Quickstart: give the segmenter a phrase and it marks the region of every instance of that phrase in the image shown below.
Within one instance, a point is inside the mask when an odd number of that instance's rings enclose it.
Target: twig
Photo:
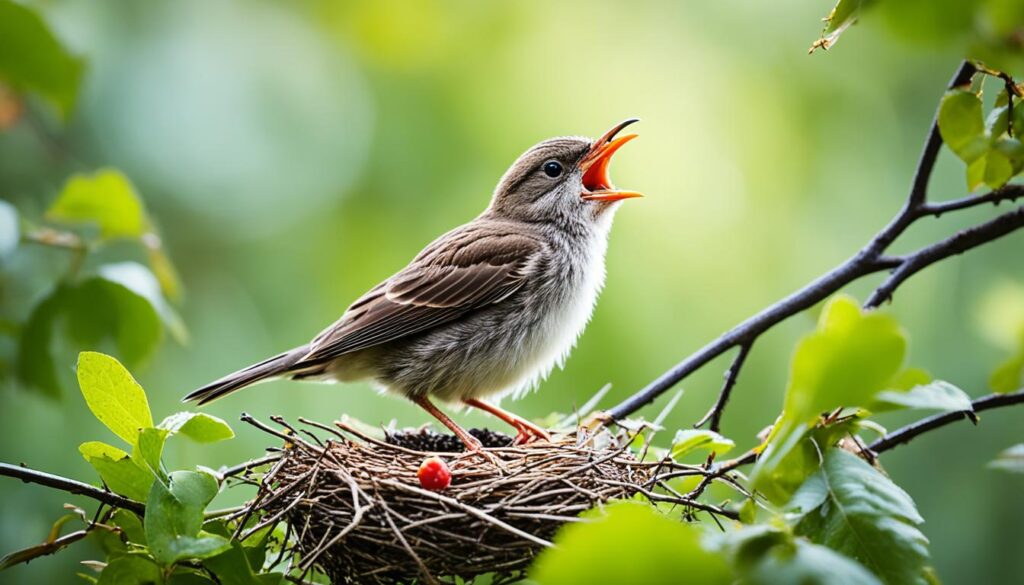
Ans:
[[[721,417],[725,407],[730,397],[731,392],[737,381],[740,369],[741,369],[754,342],[752,341],[741,345],[738,353],[729,369],[726,371],[725,380],[715,404],[705,415],[701,420],[694,424],[694,428],[699,428],[710,421],[709,429],[714,432],[719,432]]]
[[[889,450],[901,444],[905,444],[914,438],[924,433],[962,419],[970,419],[971,411],[958,411],[938,414],[921,420],[889,433],[870,444],[867,449],[872,453],[879,454]],[[972,402],[974,413],[992,409],[1024,403],[1024,389],[1015,392],[1000,394],[992,394],[978,399]]]
[[[1001,237],[1024,226],[1024,212],[1018,209],[907,256],[895,257],[885,255],[886,249],[914,222],[924,217],[935,216],[988,203],[996,204],[1024,196],[1024,186],[1010,185],[982,196],[928,204],[926,196],[928,185],[942,142],[937,124],[934,120],[920,158],[909,194],[900,212],[858,252],[840,265],[802,288],[744,321],[689,356],[646,386],[604,413],[606,418],[615,421],[627,417],[652,401],[679,382],[733,347],[749,346],[761,335],[783,321],[817,304],[852,282],[870,274],[893,269],[893,275],[867,303],[868,307],[876,306],[907,278],[932,263]],[[967,84],[977,70],[970,62],[964,62],[949,83],[950,88]],[[727,383],[719,397],[720,402],[732,390]],[[714,407],[710,414],[721,417],[721,408]],[[732,374],[738,375],[739,368],[734,366]]]
[[[144,504],[103,489],[75,480],[23,467],[4,463],[0,463],[0,475],[20,479],[27,483],[33,483],[60,490],[73,494],[82,495],[117,508],[127,509],[138,514],[144,513],[145,508]]]

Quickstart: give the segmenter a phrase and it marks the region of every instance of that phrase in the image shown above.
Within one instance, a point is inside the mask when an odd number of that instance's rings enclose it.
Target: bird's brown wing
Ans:
[[[535,263],[542,247],[540,243],[526,235],[497,230],[492,226],[484,230],[463,229],[446,235],[427,248],[406,268],[370,291],[354,303],[339,320],[312,341],[309,353],[296,364],[296,369],[315,363],[321,363],[341,355],[385,343],[441,325],[469,312],[505,299],[523,285],[529,268]]]

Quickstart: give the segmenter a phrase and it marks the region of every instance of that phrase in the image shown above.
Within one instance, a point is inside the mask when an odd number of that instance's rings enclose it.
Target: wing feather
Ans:
[[[389,342],[436,327],[482,307],[502,301],[524,285],[544,246],[536,239],[515,231],[499,231],[490,226],[486,232],[474,233],[470,227],[448,234],[430,246],[406,268],[373,289],[354,303],[338,321],[314,339],[309,352],[294,366],[298,368],[332,359],[344,354]]]

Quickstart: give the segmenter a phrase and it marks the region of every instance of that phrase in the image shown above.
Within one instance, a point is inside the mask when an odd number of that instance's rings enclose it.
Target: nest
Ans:
[[[649,489],[661,464],[639,461],[628,448],[628,440],[610,440],[607,430],[598,437],[581,429],[547,442],[512,447],[508,436],[488,431],[472,431],[488,448],[489,457],[464,451],[456,438],[424,430],[389,433],[383,441],[340,421],[331,426],[299,419],[307,428],[297,430],[279,418],[272,419],[285,429],[280,431],[248,418],[250,423],[285,440],[285,446],[266,472],[248,476],[259,487],[257,496],[245,509],[246,516],[259,519],[248,533],[282,521],[287,527],[287,548],[302,574],[315,567],[336,583],[455,582],[491,572],[493,584],[516,580],[539,552],[550,545],[553,534],[566,523],[582,521],[578,514],[614,499],[630,498],[639,492],[651,496]],[[424,458],[440,455],[452,472],[451,486],[439,492],[421,488],[416,473]]]

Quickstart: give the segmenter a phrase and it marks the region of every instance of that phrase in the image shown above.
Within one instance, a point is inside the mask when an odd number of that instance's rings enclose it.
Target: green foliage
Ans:
[[[884,582],[892,584],[917,583],[928,559],[927,540],[918,527],[923,521],[910,497],[887,477],[856,456],[834,447],[826,452],[820,471],[809,478],[796,493],[788,506],[797,533],[861,563]]]
[[[0,0],[0,81],[8,85],[18,92],[32,92],[46,98],[58,108],[63,116],[69,114],[75,103],[84,66],[83,62],[69,53],[56,38],[43,21],[32,9],[8,0]]]
[[[983,104],[980,96],[968,87],[949,90],[941,101],[938,117],[939,128],[944,141],[957,156],[967,164],[967,188],[972,191],[984,185],[994,189],[1001,187],[1024,168],[1024,144],[1011,131],[1008,102],[1010,97],[1005,88],[1000,94],[995,106],[986,118],[983,112]],[[1024,122],[1018,121],[1021,108],[1015,108],[1013,129],[1024,131]]]
[[[109,340],[122,360],[132,366],[140,365],[160,343],[166,329],[179,344],[187,341],[187,329],[167,299],[180,297],[180,284],[140,199],[128,179],[115,170],[107,169],[92,175],[75,175],[70,178],[55,201],[43,216],[50,221],[83,227],[83,232],[63,232],[48,228],[30,228],[25,236],[29,241],[54,246],[72,254],[67,276],[41,297],[27,317],[17,342],[16,375],[23,384],[55,397],[60,395],[61,381],[55,365],[60,348],[99,349]],[[112,240],[131,240],[142,246],[149,260],[149,267],[133,261],[102,263],[87,271],[82,270],[88,258]]]
[[[137,443],[140,430],[153,427],[153,420],[144,390],[125,368],[115,358],[95,352],[83,352],[79,358],[77,372],[80,387],[87,404],[94,415],[116,435],[132,446]]]
[[[178,471],[170,474],[168,486],[161,481],[154,483],[147,502],[147,510],[144,522],[145,533],[151,554],[160,564],[166,566],[185,559],[206,559],[225,551],[231,546],[228,539],[202,530],[203,512],[219,490],[217,479],[207,471]]]
[[[234,438],[234,433],[225,421],[214,416],[203,413],[179,412],[165,418],[159,425],[159,429],[164,429],[173,434],[180,434],[200,443],[211,443]]]
[[[1024,327],[1021,327],[1016,350],[1004,361],[998,365],[991,375],[989,381],[990,386],[995,392],[1002,393],[1012,392],[1024,387]]]
[[[908,390],[888,390],[878,393],[873,403],[868,406],[869,410],[877,412],[902,409],[915,409],[932,410],[952,412],[957,411],[971,411],[973,408],[970,397],[961,389],[945,381],[938,380],[928,383],[914,386]]]
[[[794,352],[782,415],[776,423],[762,455],[752,473],[752,481],[777,503],[785,501],[791,494],[785,486],[796,487],[816,466],[813,449],[802,441],[821,415],[845,407],[868,406],[879,392],[898,383],[907,343],[905,334],[893,317],[877,312],[862,312],[857,302],[850,297],[840,296],[829,301],[822,312],[816,331],[802,339]]]
[[[712,431],[687,429],[678,430],[673,440],[671,452],[673,458],[679,458],[694,450],[701,449],[723,454],[732,449],[735,445],[734,441]]]
[[[1001,452],[996,459],[989,463],[989,468],[996,469],[1002,471],[1019,474],[1024,474],[1024,442],[1010,447]]]
[[[46,219],[57,222],[94,224],[99,227],[101,237],[105,239],[124,238],[139,238],[150,231],[149,222],[141,201],[132,185],[124,175],[114,169],[103,169],[92,175],[75,175],[67,182],[58,198],[46,212]]]
[[[153,473],[146,465],[119,448],[97,441],[90,441],[80,445],[79,450],[83,457],[97,472],[105,485],[112,491],[137,501],[143,501],[147,498],[154,479]]]
[[[664,584],[677,583],[682,579],[693,585],[727,584],[733,582],[734,577],[723,556],[701,546],[699,529],[665,517],[644,504],[620,503],[608,507],[604,516],[592,517],[593,523],[569,525],[559,533],[555,548],[547,550],[539,556],[530,574],[532,580],[541,585],[563,585],[603,583],[627,583]]]
[[[730,535],[726,543],[731,550],[734,563],[742,577],[740,583],[752,585],[790,583],[805,585],[877,585],[881,583],[877,578],[860,564],[826,547],[812,543],[805,538],[795,537],[791,530],[783,526],[762,524],[741,529]]]

